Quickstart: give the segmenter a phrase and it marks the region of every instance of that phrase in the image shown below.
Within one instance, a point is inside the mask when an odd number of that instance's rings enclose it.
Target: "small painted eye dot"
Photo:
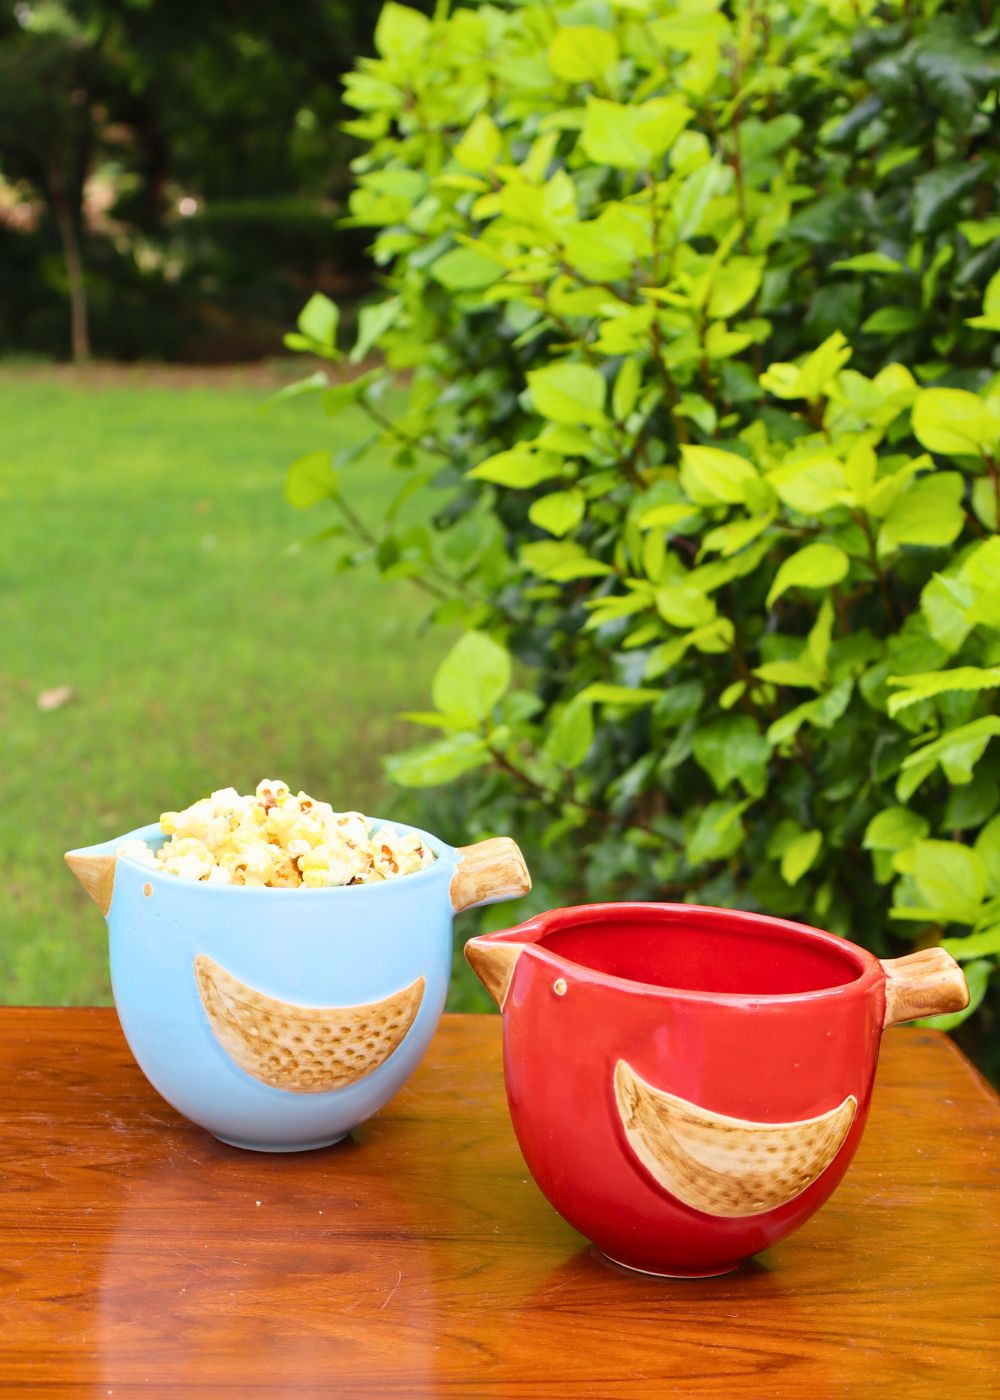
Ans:
[[[558,978],[553,985],[553,990],[556,995],[563,996],[567,993],[567,984],[564,978]]]
[[[152,886],[150,882],[146,882],[143,887],[143,894],[147,897],[152,895]]]

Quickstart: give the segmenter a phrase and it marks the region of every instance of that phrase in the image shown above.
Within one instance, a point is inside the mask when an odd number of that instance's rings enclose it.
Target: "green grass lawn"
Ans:
[[[340,806],[407,816],[380,777],[379,757],[414,732],[393,719],[398,709],[425,705],[429,676],[444,644],[438,635],[429,649],[419,632],[424,606],[413,587],[334,571],[334,546],[296,547],[332,517],[293,510],[282,497],[284,466],[324,443],[340,446],[365,428],[360,419],[328,422],[312,401],[257,411],[267,389],[255,383],[173,384],[168,376],[66,374],[0,372],[0,637],[0,1002],[87,1003],[109,1000],[104,921],[62,864],[63,850],[121,833],[226,784],[246,790],[262,776],[278,776]],[[356,467],[352,498],[363,514],[394,487],[391,469],[369,459]],[[74,687],[73,701],[47,714],[36,706],[40,691],[63,685]]]

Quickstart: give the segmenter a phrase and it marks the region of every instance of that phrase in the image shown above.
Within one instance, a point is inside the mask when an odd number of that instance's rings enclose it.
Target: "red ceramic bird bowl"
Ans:
[[[632,1269],[670,1276],[704,1277],[724,1273],[797,1228],[828,1199],[850,1164],[865,1126],[882,1030],[902,1020],[960,1009],[969,1001],[964,976],[944,949],[931,949],[886,963],[842,938],[783,920],[744,912],[682,905],[610,904],[555,910],[509,930],[471,939],[465,956],[503,1011],[505,1080],[514,1127],[529,1169],[553,1206],[611,1260]]]

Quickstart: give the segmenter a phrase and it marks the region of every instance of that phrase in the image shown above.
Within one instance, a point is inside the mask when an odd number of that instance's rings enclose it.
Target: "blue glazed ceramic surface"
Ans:
[[[380,1109],[408,1078],[426,1050],[442,1013],[451,969],[453,910],[448,888],[462,854],[426,832],[418,833],[438,856],[433,865],[414,874],[372,885],[315,889],[235,888],[185,880],[118,856],[108,920],[112,985],[119,1018],[133,1055],[154,1087],[177,1110],[230,1144],[268,1151],[294,1151],[331,1144]],[[247,988],[307,1013],[310,1008],[350,1008],[385,1000],[423,979],[422,997],[412,1023],[382,1063],[353,1082],[322,1092],[296,1092],[271,1086],[243,1069],[223,1046],[206,1011],[194,970],[199,954],[210,959]],[[70,854],[76,857],[113,856],[123,840],[137,836],[154,848],[163,840],[157,824]],[[417,830],[392,822],[399,831]]]

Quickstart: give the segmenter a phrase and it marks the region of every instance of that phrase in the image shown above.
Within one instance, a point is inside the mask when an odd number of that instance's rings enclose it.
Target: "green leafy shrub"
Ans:
[[[533,853],[540,903],[590,897],[668,897],[767,909],[842,931],[883,954],[942,939],[965,963],[976,1008],[983,1000],[1000,941],[1000,724],[999,358],[1000,311],[996,31],[977,26],[977,7],[923,0],[735,0],[559,0],[420,14],[390,3],[378,23],[377,53],[346,80],[367,154],[357,162],[351,218],[372,227],[386,295],[362,312],[352,362],[379,350],[385,362],[325,392],[323,374],[305,381],[332,415],[357,405],[372,418],[371,447],[391,452],[405,476],[383,522],[357,520],[349,481],[324,450],[292,466],[288,494],[301,505],[328,499],[347,545],[344,560],[415,578],[434,595],[434,620],[465,632],[438,672],[431,711],[409,717],[440,735],[388,762],[396,782],[417,787],[461,780],[464,807],[481,829],[515,830]],[[291,345],[337,358],[335,308],[314,298]],[[401,501],[431,488],[439,493],[435,530],[396,525]]]

